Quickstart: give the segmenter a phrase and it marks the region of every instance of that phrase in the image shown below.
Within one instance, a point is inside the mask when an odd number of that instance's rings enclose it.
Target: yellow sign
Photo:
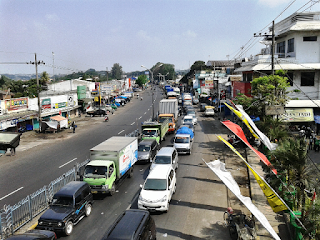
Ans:
[[[286,108],[285,110],[285,114],[281,115],[280,118],[281,119],[286,122],[310,122],[314,121],[314,116],[313,109],[311,108]]]
[[[216,137],[223,142],[235,153],[242,159],[253,174],[260,187],[264,193],[267,199],[269,204],[272,208],[275,213],[285,210],[289,210],[285,204],[282,200],[268,184],[269,183],[266,183],[264,179],[259,176],[251,167],[238,151],[228,142],[220,136]]]

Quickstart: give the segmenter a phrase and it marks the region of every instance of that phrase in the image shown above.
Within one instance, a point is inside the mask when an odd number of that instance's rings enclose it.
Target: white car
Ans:
[[[144,184],[140,186],[142,188],[138,199],[138,208],[140,209],[152,211],[162,211],[167,212],[169,209],[169,204],[171,200],[172,196],[176,190],[176,174],[173,168],[169,165],[158,165],[153,168],[150,172]]]
[[[188,115],[184,117],[182,121],[181,125],[184,125],[188,123],[193,123],[191,124],[195,125],[193,117],[194,116]]]
[[[205,112],[204,113],[205,116],[214,116],[215,114],[214,109],[212,108],[206,108]]]

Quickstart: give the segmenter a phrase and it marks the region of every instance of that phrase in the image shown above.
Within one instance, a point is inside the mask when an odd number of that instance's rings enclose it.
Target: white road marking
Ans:
[[[21,187],[13,191],[5,196],[1,198],[0,197],[0,201],[11,195],[24,188],[25,187]]]
[[[130,124],[133,125],[136,123],[134,122],[132,123]]]
[[[78,158],[75,158],[71,160],[60,166],[58,167],[60,168],[64,167],[66,165],[76,160]]]
[[[146,113],[145,111],[144,116]]]
[[[147,111],[151,110],[149,109],[148,107]]]
[[[137,119],[141,119],[143,117],[141,116]]]
[[[123,130],[119,132],[118,135],[125,131],[126,130]]]

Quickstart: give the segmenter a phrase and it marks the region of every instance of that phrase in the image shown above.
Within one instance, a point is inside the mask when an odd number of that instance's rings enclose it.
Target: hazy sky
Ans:
[[[120,63],[124,72],[137,71],[142,71],[141,64],[149,68],[159,62],[174,64],[176,69],[188,69],[195,61],[222,60],[233,59],[238,56],[242,46],[246,50],[241,57],[246,57],[257,54],[264,46],[252,35],[261,31],[266,32],[272,21],[278,22],[297,11],[306,10],[304,6],[310,0],[40,0],[0,0],[0,73],[16,74],[21,73],[35,73],[35,67],[24,63],[34,61],[34,53],[37,53],[37,58],[47,64],[39,66],[39,73],[46,71],[50,74],[78,72],[93,68],[97,70],[110,70],[114,63]],[[314,11],[320,11],[320,4],[316,3],[310,10]],[[290,7],[284,11],[292,3]]]

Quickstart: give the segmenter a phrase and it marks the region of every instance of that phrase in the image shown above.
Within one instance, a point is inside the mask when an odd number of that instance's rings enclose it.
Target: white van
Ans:
[[[150,169],[153,169],[155,166],[160,165],[170,165],[175,171],[178,167],[178,155],[177,150],[173,147],[162,147],[156,155],[156,156],[150,167]]]
[[[149,174],[144,184],[139,186],[142,188],[138,200],[138,208],[140,209],[152,211],[163,211],[167,212],[169,209],[169,204],[171,200],[172,196],[176,190],[176,174],[173,168],[169,165],[158,165],[153,168]]]
[[[176,134],[174,140],[174,146],[176,149],[178,153],[185,153],[189,155],[191,154],[192,145],[192,141],[190,135],[191,134]]]

